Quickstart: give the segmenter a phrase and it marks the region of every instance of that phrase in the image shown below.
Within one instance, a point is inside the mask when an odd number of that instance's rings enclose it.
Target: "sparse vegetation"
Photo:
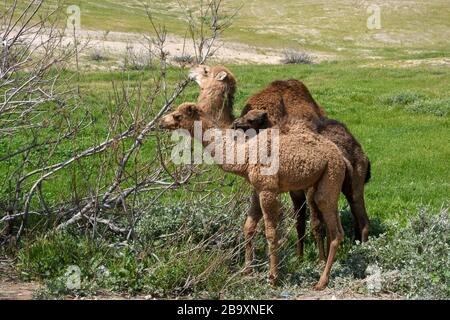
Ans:
[[[91,52],[89,56],[89,59],[96,62],[106,61],[108,60],[108,56],[103,52],[101,51],[95,50]]]
[[[198,88],[187,83],[185,70],[176,65],[192,63],[189,55],[170,58],[150,27],[147,14],[137,2],[110,0],[107,6],[99,2],[80,0],[83,28],[100,31],[103,40],[115,41],[109,31],[144,32],[152,37],[152,51],[131,44],[118,57],[96,48],[76,62],[79,52],[70,45],[61,51],[53,51],[62,44],[58,31],[30,59],[26,39],[38,39],[33,28],[26,28],[14,45],[7,41],[0,44],[0,247],[0,254],[13,260],[22,281],[36,280],[44,284],[34,298],[63,298],[67,296],[95,296],[102,292],[158,297],[273,299],[291,299],[303,296],[318,280],[323,266],[317,264],[318,255],[308,225],[303,262],[295,256],[296,237],[290,201],[283,199],[283,216],[280,226],[280,286],[273,288],[267,284],[267,248],[262,225],[256,234],[256,273],[249,277],[243,275],[244,257],[242,226],[248,208],[249,188],[242,179],[220,174],[209,166],[178,166],[168,161],[173,142],[168,135],[149,126],[161,110],[165,111],[186,101],[196,101]],[[349,0],[338,2],[322,2],[309,6],[286,0],[279,1],[259,0],[247,2],[230,30],[215,30],[227,39],[254,45],[256,50],[269,53],[272,48],[301,47],[314,54],[324,52],[340,58],[332,62],[311,63],[311,56],[297,51],[291,51],[291,65],[227,65],[239,79],[234,114],[239,114],[247,98],[274,80],[293,78],[302,80],[330,117],[344,122],[362,145],[372,163],[372,177],[366,188],[366,204],[371,223],[369,243],[362,245],[351,242],[352,217],[345,201],[341,197],[340,212],[346,237],[333,268],[330,286],[331,292],[417,299],[449,299],[450,259],[448,197],[450,193],[449,92],[450,69],[441,65],[421,64],[424,60],[441,60],[450,56],[447,38],[448,4],[444,1],[410,2],[399,8],[383,11],[383,30],[367,32],[364,8]],[[155,27],[164,35],[162,24],[171,32],[186,37],[186,21],[177,1],[153,0]],[[122,67],[96,72],[74,67],[85,62],[97,67],[106,58]],[[13,40],[8,12],[4,9],[0,15],[0,35]],[[74,273],[72,267],[80,269],[80,288],[67,285]],[[228,17],[241,4],[241,0],[226,1]],[[221,19],[200,19],[202,31],[211,27]],[[40,31],[56,26],[44,20]],[[18,9],[24,10],[26,2],[17,0]],[[193,38],[210,41],[211,34]],[[274,14],[273,5],[285,9]],[[73,157],[88,149],[87,156]],[[69,221],[65,228],[54,229]],[[391,4],[384,0],[382,9]]]
[[[283,51],[284,57],[281,61],[281,63],[286,64],[312,64],[313,62],[313,57],[307,53],[305,52],[301,52],[294,49],[287,49]]]
[[[189,65],[194,63],[194,57],[190,55],[180,55],[178,56],[174,56],[172,59],[172,61],[178,64],[183,65]]]
[[[151,69],[153,66],[153,55],[150,50],[142,49],[137,49],[132,46],[127,46],[123,59],[122,67],[126,70],[139,71]]]
[[[441,117],[445,117],[449,114],[450,110],[450,99],[443,98],[433,99],[427,98],[426,96],[413,92],[408,91],[404,91],[394,95],[386,96],[381,98],[381,102],[388,105],[393,106],[399,106],[404,107],[405,110],[415,113],[429,114]]]

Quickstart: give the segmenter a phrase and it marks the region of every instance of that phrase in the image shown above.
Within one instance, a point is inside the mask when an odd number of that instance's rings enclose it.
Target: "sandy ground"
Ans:
[[[25,282],[19,279],[13,268],[13,262],[9,260],[0,260],[0,300],[30,300],[34,298],[35,291],[42,288],[42,284],[35,282]],[[323,291],[317,291],[305,289],[292,295],[285,296],[286,299],[303,300],[375,300],[396,299],[396,296],[387,294],[376,296],[371,296],[348,291],[339,291],[331,289],[327,289]],[[149,295],[143,295],[131,296],[127,294],[123,294],[105,291],[99,293],[94,296],[85,297],[65,296],[64,299],[69,300],[77,299],[84,300],[124,300],[128,299],[135,300],[150,300],[155,298]],[[184,297],[182,298],[190,299],[190,297]],[[278,297],[279,300],[284,297]]]
[[[113,56],[124,55],[130,47],[134,52],[143,52],[149,49],[149,41],[142,35],[135,33],[109,32],[107,33],[99,31],[80,30],[78,37],[82,44],[87,44],[86,52],[102,52]],[[213,48],[214,54],[214,60],[220,62],[243,64],[279,64],[283,57],[282,50],[270,48],[254,47],[245,44],[229,42],[216,41]],[[172,35],[168,35],[166,41],[164,49],[168,53],[171,58],[179,56],[188,55],[195,56],[195,52],[192,40],[179,37]],[[319,62],[332,59],[335,56],[329,54],[307,51],[313,58],[314,62]],[[65,42],[72,42],[73,38],[67,34]]]
[[[33,298],[33,292],[41,286],[37,283],[33,282],[24,282],[19,280],[12,267],[12,261],[6,260],[0,260],[0,300],[29,300]]]

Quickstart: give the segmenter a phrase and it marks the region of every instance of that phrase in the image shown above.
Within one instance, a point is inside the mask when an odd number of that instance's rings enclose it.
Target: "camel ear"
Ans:
[[[219,72],[216,76],[215,79],[219,81],[223,81],[227,76],[227,73],[224,71]]]

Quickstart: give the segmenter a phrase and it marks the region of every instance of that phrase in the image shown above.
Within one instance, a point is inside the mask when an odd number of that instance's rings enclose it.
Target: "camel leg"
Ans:
[[[369,231],[369,220],[365,205],[364,193],[366,169],[361,173],[363,174],[358,174],[353,177],[352,187],[353,195],[353,200],[351,204],[351,209],[356,212],[357,220],[360,232],[360,241],[365,243],[368,239]]]
[[[297,249],[297,255],[302,259],[304,252],[304,242],[306,226],[306,197],[304,191],[293,191],[289,193],[293,203],[296,216],[296,228],[298,237],[297,242],[296,251]]]
[[[265,226],[265,233],[268,244],[269,258],[269,281],[271,285],[276,285],[278,277],[277,266],[277,251],[278,247],[277,228],[280,212],[280,205],[278,200],[278,196],[276,193],[265,191],[259,192],[260,203],[263,214]]]
[[[326,176],[324,176],[317,189],[314,195],[314,201],[322,215],[325,224],[327,228],[327,232],[329,240],[328,258],[323,272],[318,282],[315,287],[316,290],[324,290],[329,281],[329,277],[336,253],[339,246],[343,240],[344,234],[338,210],[338,202],[342,181],[340,184],[338,180],[331,179]]]
[[[321,214],[319,209],[316,204],[314,200],[314,190],[310,189],[307,193],[307,197],[308,205],[311,214],[310,216],[311,228],[319,253],[319,261],[326,261],[325,257],[324,242],[322,226],[323,226]]]
[[[252,193],[250,210],[249,210],[244,226],[245,248],[245,264],[244,273],[249,274],[253,271],[252,265],[254,258],[254,243],[253,239],[256,231],[257,225],[262,217],[262,211],[260,206],[260,202],[258,194],[254,189]]]
[[[365,170],[363,175],[358,172],[361,170],[355,170],[354,174],[352,178],[351,186],[344,188],[344,194],[350,206],[351,211],[355,222],[355,239],[361,242],[365,242],[368,240],[369,230],[369,220],[365,206],[364,195],[364,190]]]

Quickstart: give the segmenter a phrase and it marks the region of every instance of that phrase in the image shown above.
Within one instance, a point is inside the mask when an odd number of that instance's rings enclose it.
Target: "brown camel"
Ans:
[[[344,124],[332,119],[324,118],[307,123],[310,129],[331,141],[337,145],[343,153],[344,157],[351,160],[360,159],[364,159],[365,156],[360,145],[348,130]],[[355,208],[354,205],[358,202],[352,201],[353,197],[357,196],[364,201],[363,195],[357,195],[358,190],[363,190],[364,184],[370,177],[370,167],[366,168],[361,168],[361,162],[356,161],[351,164],[352,170],[347,172],[342,189],[343,192],[351,206],[353,213],[364,208]],[[250,129],[261,130],[273,128],[273,126],[266,111],[259,110],[255,109],[250,111],[233,122],[233,129],[240,129],[245,131]],[[297,224],[299,250],[303,250],[303,238],[305,227],[305,220],[303,216]],[[282,132],[289,130],[290,123],[284,123],[290,121],[287,117],[285,121],[281,121],[278,125]],[[367,225],[369,221],[361,220],[357,220],[357,225]],[[364,215],[358,215],[354,219],[364,219]],[[367,229],[362,234],[367,238]],[[320,259],[325,259],[322,255]],[[370,161],[366,164],[370,165]]]
[[[306,87],[297,80],[289,80],[287,81],[275,81],[268,87],[250,98],[246,104],[241,114],[241,118],[236,119],[236,126],[243,129],[248,128],[266,128],[283,124],[290,119],[299,118],[310,122],[311,126],[316,128],[317,132],[335,143],[352,165],[353,174],[347,176],[342,190],[350,206],[355,223],[355,239],[363,242],[367,241],[369,232],[369,219],[365,208],[364,189],[365,184],[370,178],[370,162],[359,143],[345,125],[335,120],[326,118],[317,106]],[[297,214],[298,252],[302,256],[306,209],[304,205],[305,194],[291,194]],[[295,111],[295,106],[290,103],[296,100],[288,95],[296,95],[300,97],[305,97],[304,103],[296,106],[300,109]],[[280,100],[277,105],[266,103],[276,92]],[[260,111],[250,114],[247,118],[243,119],[251,110]],[[318,115],[310,114],[314,110],[319,110]],[[256,210],[253,214],[261,214]],[[292,89],[288,90],[289,85]]]
[[[332,120],[328,121],[325,117],[325,111],[317,104],[304,84],[296,80],[288,80],[286,81],[276,81],[260,92],[249,98],[243,109],[241,117],[251,110],[259,110],[266,111],[271,125],[275,125],[287,117],[307,120],[313,125],[319,120],[323,120],[320,132],[334,142],[341,150],[352,165],[355,173],[351,178],[347,177],[343,191],[350,205],[355,222],[355,240],[367,241],[369,229],[369,221],[364,202],[364,185],[370,177],[370,163],[360,145],[344,125]],[[226,113],[232,116],[232,104],[236,86],[235,78],[229,70],[223,67],[211,67],[202,65],[191,70],[190,77],[198,83],[202,91],[198,101],[209,106],[207,110],[213,110],[227,108]],[[302,257],[305,231],[306,211],[305,202],[306,198],[304,192],[291,192],[290,195],[297,213],[297,229],[298,235],[297,252]],[[252,195],[252,203],[249,213],[250,220],[252,216],[258,217],[262,214],[257,202],[257,193]],[[233,88],[227,92],[220,90],[220,86],[216,84],[218,74],[222,74],[227,85],[222,85],[223,89]],[[226,97],[227,103],[214,104],[215,97]],[[226,72],[228,76],[224,77]]]
[[[325,288],[329,280],[329,276],[336,252],[343,238],[343,231],[340,221],[338,206],[339,195],[345,177],[346,171],[350,165],[336,145],[327,139],[309,129],[301,120],[290,124],[289,131],[279,135],[278,170],[270,174],[264,174],[263,169],[264,165],[258,162],[254,163],[249,160],[255,144],[260,145],[261,141],[256,142],[257,138],[253,137],[245,141],[236,140],[225,133],[225,129],[221,129],[223,142],[218,149],[208,141],[201,139],[203,144],[208,146],[208,150],[230,150],[230,145],[244,152],[244,161],[240,164],[226,164],[218,163],[223,170],[243,177],[251,184],[256,191],[264,220],[266,238],[268,242],[270,267],[269,278],[271,284],[275,284],[278,277],[277,266],[277,248],[278,244],[277,229],[280,212],[279,193],[309,189],[308,196],[308,203],[313,210],[311,220],[314,228],[321,221],[327,226],[329,245],[328,258],[323,272],[314,289],[321,290]],[[162,118],[159,125],[163,128],[171,130],[180,129],[187,129],[194,138],[194,121],[201,121],[203,133],[212,128],[217,128],[215,119],[201,108],[191,103],[184,103],[178,109]],[[246,220],[246,237],[251,239],[255,231],[258,221]],[[274,145],[274,138],[269,138],[268,143]],[[272,132],[278,129],[267,129]],[[215,154],[211,151],[213,159]]]

